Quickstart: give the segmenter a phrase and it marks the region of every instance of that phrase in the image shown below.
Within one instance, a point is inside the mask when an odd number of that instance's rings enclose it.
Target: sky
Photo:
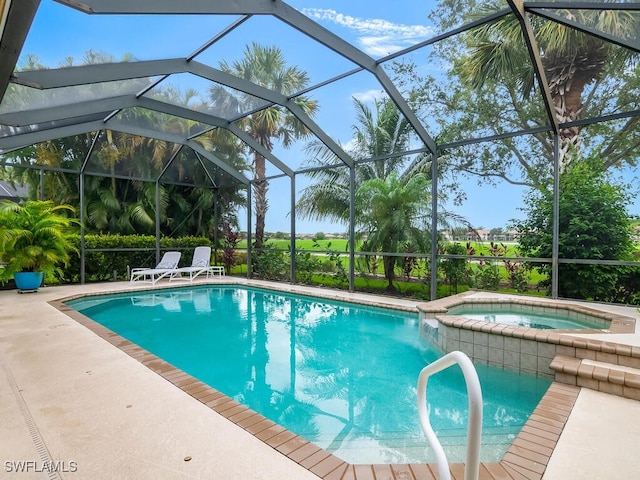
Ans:
[[[129,53],[139,60],[148,60],[187,56],[236,19],[230,16],[148,16],[86,15],[48,0],[43,0],[21,55],[22,62],[28,53],[36,55],[43,64],[54,68],[68,57],[72,57],[75,64],[82,64],[82,58],[89,49],[112,55],[117,61]],[[434,36],[434,29],[428,17],[433,1],[398,0],[394,2],[372,0],[292,0],[289,4],[376,59]],[[221,58],[231,62],[242,58],[245,46],[251,42],[278,46],[289,64],[306,70],[312,85],[355,68],[351,62],[329,51],[295,30],[270,17],[255,16],[196,57],[198,61],[218,68]],[[383,95],[382,89],[369,73],[360,73],[312,92],[320,107],[314,120],[331,137],[344,146],[351,142],[353,125],[357,123],[352,100],[370,101]],[[521,210],[524,189],[503,182],[495,186],[478,187],[476,180],[461,180],[468,199],[460,206],[447,205],[448,209],[466,218],[477,228],[506,227],[510,219],[523,217]],[[287,178],[271,180],[266,230],[272,232],[290,232],[290,184]],[[304,142],[297,142],[289,149],[276,142],[273,153],[295,169],[305,166]],[[347,226],[307,220],[297,217],[296,233],[343,233]],[[209,82],[190,75],[177,75],[169,79],[172,85],[182,90],[192,87],[206,92]],[[297,196],[308,183],[307,177],[296,177]],[[268,165],[267,175],[276,175],[280,171]]]

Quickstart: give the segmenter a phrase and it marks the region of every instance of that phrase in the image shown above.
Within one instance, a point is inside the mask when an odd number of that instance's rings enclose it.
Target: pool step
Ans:
[[[640,400],[640,369],[622,364],[617,364],[586,358],[579,358],[561,355],[557,355],[550,364],[550,368],[555,372],[555,378],[557,382],[583,387],[635,400]]]

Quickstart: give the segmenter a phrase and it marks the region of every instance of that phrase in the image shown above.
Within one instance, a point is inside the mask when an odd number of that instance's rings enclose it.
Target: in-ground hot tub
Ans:
[[[463,294],[420,305],[421,331],[446,353],[457,350],[464,352],[476,363],[498,366],[507,369],[553,378],[555,374],[550,365],[560,346],[572,344],[575,337],[569,337],[566,333],[630,333],[635,331],[635,318],[594,309],[580,304],[544,299],[537,300],[505,295],[478,295],[476,291]]]
[[[449,308],[446,315],[462,316],[469,319],[529,328],[565,330],[598,330],[609,329],[611,322],[611,318],[598,316],[584,311],[578,311],[568,308],[543,305],[532,305],[508,302],[494,303],[466,302]]]

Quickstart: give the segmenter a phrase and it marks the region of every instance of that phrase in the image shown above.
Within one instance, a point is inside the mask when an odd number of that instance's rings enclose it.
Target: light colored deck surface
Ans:
[[[82,286],[44,287],[37,293],[19,294],[15,291],[0,291],[0,478],[155,479],[312,479],[316,476],[224,418],[51,306],[48,301],[80,293],[131,289],[131,284],[125,282]],[[548,466],[544,479],[611,479],[637,478],[640,467],[640,402],[583,389]],[[335,298],[368,298],[378,304],[389,302],[411,306],[413,302],[336,292]],[[62,471],[57,477],[41,472],[45,462],[55,462]],[[614,339],[638,345],[638,333]],[[638,316],[636,309],[590,305],[595,308],[624,309],[624,314]],[[313,289],[290,287],[296,291],[309,292]],[[228,277],[217,282],[239,282]],[[16,474],[11,472],[21,468],[26,471]]]

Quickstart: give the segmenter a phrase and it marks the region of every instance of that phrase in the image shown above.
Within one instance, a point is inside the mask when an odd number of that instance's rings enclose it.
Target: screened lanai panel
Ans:
[[[208,152],[209,152],[217,158],[225,160],[224,162],[238,172],[246,172],[248,168],[246,160],[247,145],[229,130],[224,128],[210,128],[199,135],[192,137],[193,142],[199,145]]]
[[[151,79],[147,78],[116,81],[47,89],[43,90],[16,84],[10,84],[0,106],[0,113],[35,110],[45,108],[60,107],[85,101],[103,99],[115,96],[133,95],[149,85]]]
[[[135,179],[145,181],[154,181],[159,178],[163,170],[180,146],[173,143],[111,130],[106,130],[101,132],[86,163],[85,172],[89,174],[102,175],[112,175],[122,178]]]
[[[272,154],[275,162],[267,161],[266,176],[279,176],[291,171],[297,170],[307,157],[308,153],[307,148],[310,143],[317,138],[311,134],[301,138],[295,139],[285,146],[280,139],[274,139]],[[248,158],[253,159],[256,152],[254,149],[248,148]]]
[[[243,116],[249,112],[261,109],[271,103],[263,99],[189,73],[171,75],[148,92],[143,96],[164,101],[171,104],[218,117],[227,120],[231,120]]]
[[[226,188],[241,185],[238,180],[218,166],[210,159],[205,156],[196,154],[191,148],[183,147],[168,165],[162,174],[161,182],[207,188]],[[224,161],[218,155],[215,159]]]
[[[193,138],[194,142],[199,145],[210,154],[210,161],[206,161],[202,158],[203,162],[209,173],[214,174],[212,168],[221,169],[220,165],[215,166],[215,162],[219,162],[227,169],[225,173],[237,172],[238,176],[232,183],[238,182],[243,174],[246,179],[250,167],[249,150],[246,144],[230,131],[223,128],[210,129],[210,130],[203,134]]]
[[[346,233],[349,215],[349,169],[343,165],[336,165],[331,168],[312,170],[296,175],[296,206],[297,232],[302,233],[309,233],[321,231],[325,233]]]
[[[395,172],[401,182],[406,182],[418,174],[424,176],[428,183],[424,190],[423,197],[430,197],[432,172],[432,166],[433,156],[429,151],[424,150],[413,153],[406,153],[402,155],[393,156],[386,160],[387,164],[387,175],[392,172]],[[361,162],[361,164],[373,162]],[[388,169],[392,166],[392,170]]]
[[[43,122],[21,126],[3,124],[1,120],[2,116],[0,113],[0,138],[5,138],[13,144],[17,143],[18,145],[22,143],[20,136],[31,133],[44,132],[49,130],[72,126],[79,124],[90,123],[103,120],[109,112],[99,112],[94,114],[80,117],[67,117],[52,121]],[[34,140],[25,139],[26,145]],[[0,140],[0,149],[4,148],[3,142]],[[55,138],[55,134],[51,135]]]
[[[397,138],[393,128],[401,124],[396,120],[404,118],[376,78],[367,71],[361,71],[311,91],[305,97],[316,103],[313,109],[313,119],[326,135],[340,146],[349,155],[355,158],[362,159],[372,156],[390,153],[394,150],[409,150],[417,145],[413,134],[413,141],[409,141],[414,128],[405,128],[405,138]],[[318,148],[318,142],[322,145],[322,139],[312,139],[305,157],[312,155],[323,158],[331,164],[339,160],[339,155],[327,148]],[[382,128],[375,132],[379,117]],[[384,142],[381,135],[388,135]],[[419,147],[425,146],[418,142]]]
[[[274,238],[276,232],[291,232],[291,185],[288,178],[275,178],[268,181],[267,198],[267,211],[265,217],[265,228],[268,234],[268,238]],[[253,194],[254,209],[256,205],[256,196]],[[279,244],[279,248],[284,247]]]
[[[580,150],[573,156],[566,171],[560,178],[560,258],[586,258],[596,260],[640,260],[637,251],[637,244],[625,254],[619,248],[623,243],[621,239],[623,223],[629,218],[631,222],[632,237],[637,243],[640,238],[638,228],[640,217],[640,169],[638,163],[640,156],[640,117],[634,117],[586,126],[580,129]],[[577,237],[580,242],[572,242]]]
[[[249,157],[249,151],[246,145],[227,129],[217,128],[209,131],[204,134],[194,138],[193,142],[202,147],[206,154],[198,154],[208,177],[214,179],[215,186],[223,188],[240,184],[248,184],[251,176],[249,172],[251,159]]]
[[[479,289],[494,290],[501,288],[510,288],[516,291],[527,284],[535,286],[538,280],[518,257],[523,256],[518,244],[520,222],[525,222],[528,217],[525,199],[534,192],[533,180],[526,177],[516,167],[505,165],[505,169],[484,172],[455,167],[454,159],[467,157],[472,154],[470,150],[480,148],[497,151],[501,146],[494,143],[451,148],[440,159],[440,173],[438,189],[438,200],[439,210],[438,219],[441,247],[445,254],[466,255],[470,258],[466,263],[470,284]],[[457,286],[450,283],[450,294],[458,293]],[[529,256],[536,257],[539,252],[529,252]],[[480,256],[496,258],[482,260]],[[541,152],[529,152],[535,156]],[[450,262],[445,260],[443,266]]]
[[[194,174],[199,182],[203,182],[205,179],[211,183],[207,186],[213,185],[214,187],[223,189],[236,187],[243,188],[241,183],[237,178],[230,174],[211,160],[203,156],[199,156],[199,162],[195,171]],[[230,163],[230,159],[225,157],[223,154],[219,153],[215,156],[226,163]]]
[[[251,18],[226,35],[196,57],[195,60],[235,75],[263,86],[267,86],[286,95],[295,93],[308,86],[313,85],[355,68],[355,64],[311,38],[276,18],[266,15],[258,15]],[[269,65],[266,70],[257,70],[253,68],[247,68],[251,62],[246,62],[248,51],[256,62]],[[282,76],[282,82],[272,74],[279,70],[288,70],[294,75]],[[259,46],[258,51],[253,46]]]
[[[213,142],[212,146],[207,148],[215,154],[221,154],[230,165],[234,165],[236,170],[247,172],[246,176],[251,178],[279,176],[293,171],[291,165],[295,165],[308,138],[299,139],[289,138],[290,143],[286,145],[282,144],[283,139],[277,135],[282,134],[272,130],[272,136],[268,139],[270,146],[261,145],[260,141],[265,141],[265,139],[254,139],[256,126],[260,120],[252,120],[248,125],[241,119],[229,125],[231,130],[219,129],[222,135],[226,130],[232,137],[227,134]],[[293,116],[285,107],[272,106],[267,114],[273,118],[278,117],[291,120]],[[255,161],[261,162],[261,158],[264,158],[264,174],[256,170]],[[253,166],[253,171],[248,174],[249,166]],[[292,135],[292,131],[288,131],[288,135]],[[289,129],[289,126],[284,126],[284,129]]]
[[[234,20],[236,16],[211,15],[89,15],[70,7],[64,6],[52,0],[42,0],[24,45],[18,65],[22,68],[30,68],[28,55],[34,55],[39,62],[49,67],[58,67],[61,63],[79,65],[90,63],[108,63],[135,60],[155,60],[165,58],[185,57],[191,54],[203,44]]]
[[[0,163],[16,167],[21,166],[35,168],[41,167],[45,170],[58,170],[68,174],[66,182],[75,182],[76,177],[81,168],[90,148],[95,132],[85,134],[61,137],[46,141],[35,143],[23,148],[4,153],[0,157]]]
[[[174,115],[155,110],[140,107],[124,108],[116,114],[110,121],[120,126],[127,126],[133,129],[141,129],[146,130],[149,134],[155,131],[163,132],[170,135],[174,135],[185,140],[192,135],[198,134],[204,131],[212,128],[212,126],[195,120]],[[161,104],[155,106],[159,109],[163,107]]]
[[[545,19],[538,18],[533,23],[535,36],[540,48],[542,60],[550,87],[551,96],[556,106],[557,117],[560,123],[580,119],[592,118],[634,111],[640,109],[640,98],[637,79],[640,66],[640,53],[589,34]],[[569,38],[575,49],[560,48],[555,40],[560,36]],[[600,13],[595,11],[587,11],[592,16]],[[625,12],[613,12],[618,16]]]
[[[553,166],[553,137],[548,135],[524,136],[447,148],[441,151],[438,157],[438,197],[444,219],[456,220],[454,224],[485,230],[498,229],[509,232],[518,221],[526,219],[527,215],[524,211],[526,197],[540,189],[544,190],[551,184]]]
[[[555,19],[568,25],[573,25],[615,41],[640,50],[640,12],[636,10],[620,10],[592,9],[588,10],[579,8],[563,9],[537,9],[531,9],[532,12],[550,19]],[[630,2],[616,2],[621,4]]]
[[[436,35],[460,25],[466,21],[469,13],[478,13],[477,5],[466,2],[451,2],[437,7],[437,3],[425,2],[417,2],[413,0],[399,0],[391,4],[384,2],[343,2],[337,7],[310,5],[304,0],[293,0],[288,3],[328,30],[341,37],[372,57],[378,59],[429,39]],[[490,4],[487,8],[490,12],[508,8],[506,1],[501,0]]]
[[[164,171],[161,178],[162,183],[170,183],[186,185],[192,185],[198,187],[214,187],[213,178],[208,176],[195,152],[189,148],[182,148],[173,158]]]
[[[314,89],[306,94],[305,98],[314,103],[311,117],[317,124],[333,141],[342,146],[344,150],[352,150],[354,134],[354,127],[360,124],[358,116],[360,112],[357,102],[370,108],[376,100],[380,100],[386,96],[382,87],[375,77],[367,71],[361,71]],[[323,156],[327,152],[315,152]],[[329,160],[333,163],[337,159],[333,158]]]
[[[640,116],[630,116],[630,117],[600,122],[580,127],[577,131],[580,149],[574,154],[579,158],[598,157],[603,162],[606,169],[613,171],[627,171],[631,167],[637,167],[640,157]]]
[[[414,109],[427,131],[439,144],[484,139],[511,132],[550,128],[550,123],[523,36],[519,33],[517,19],[511,14],[492,22],[410,52],[384,64],[384,69],[400,88],[404,98]]]

